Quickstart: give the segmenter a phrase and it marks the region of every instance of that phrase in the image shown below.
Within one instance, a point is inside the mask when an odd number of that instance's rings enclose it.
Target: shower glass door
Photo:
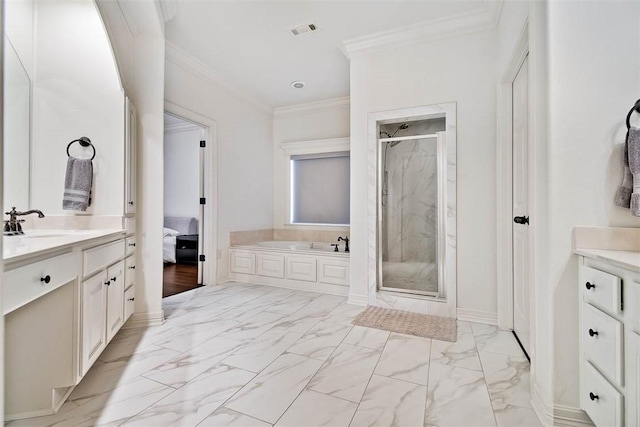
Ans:
[[[442,208],[444,187],[441,163],[444,151],[444,132],[407,137],[391,138],[379,138],[379,176],[380,200],[378,208],[379,216],[379,257],[380,289],[384,290],[432,296],[439,295],[442,283],[444,246],[440,242],[444,236],[440,235],[444,221]]]

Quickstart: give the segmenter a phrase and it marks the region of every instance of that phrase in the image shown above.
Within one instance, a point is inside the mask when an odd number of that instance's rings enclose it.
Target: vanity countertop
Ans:
[[[14,263],[28,258],[45,254],[47,252],[63,249],[95,239],[116,236],[125,234],[125,230],[121,229],[96,229],[94,230],[34,230],[26,231],[25,235],[17,236],[5,236],[3,240],[3,258],[5,263]]]
[[[584,256],[593,259],[607,262],[632,271],[640,272],[640,252],[636,251],[624,250],[594,249],[585,249],[577,248],[573,250],[575,254]]]

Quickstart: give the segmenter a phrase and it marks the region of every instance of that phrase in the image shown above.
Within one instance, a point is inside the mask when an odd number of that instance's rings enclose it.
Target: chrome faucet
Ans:
[[[349,246],[349,242],[350,240],[348,236],[344,237],[344,238],[340,236],[341,237],[338,237],[337,241],[344,241],[345,243],[345,248],[344,252],[350,252]]]
[[[11,211],[4,213],[9,216],[9,220],[4,220],[4,235],[8,236],[19,235],[25,234],[24,233],[20,224],[26,220],[18,220],[17,217],[22,216],[28,215],[34,213],[38,214],[38,218],[43,218],[46,216],[39,210],[29,210],[24,212],[16,211],[16,207],[12,207]]]

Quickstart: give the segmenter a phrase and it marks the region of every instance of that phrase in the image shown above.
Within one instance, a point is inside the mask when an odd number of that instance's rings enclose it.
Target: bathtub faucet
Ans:
[[[338,237],[337,241],[344,241],[345,243],[345,252],[350,252],[349,246],[349,242],[350,240],[348,236],[344,237]]]

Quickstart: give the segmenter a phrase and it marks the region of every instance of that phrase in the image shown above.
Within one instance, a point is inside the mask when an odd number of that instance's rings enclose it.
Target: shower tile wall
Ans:
[[[384,198],[383,215],[383,278],[384,286],[426,291],[437,291],[437,148],[436,139],[429,139],[403,141],[393,147],[388,146],[382,150],[383,169],[386,163],[386,186],[383,179],[383,186],[387,193]],[[413,122],[409,128],[396,133],[395,137],[423,134],[431,134],[445,129],[444,118],[421,122]],[[398,123],[381,126],[381,131],[393,134],[398,127]]]

